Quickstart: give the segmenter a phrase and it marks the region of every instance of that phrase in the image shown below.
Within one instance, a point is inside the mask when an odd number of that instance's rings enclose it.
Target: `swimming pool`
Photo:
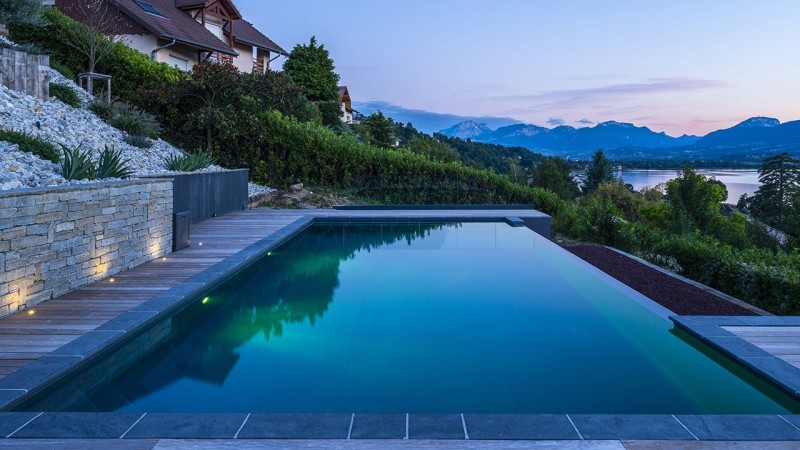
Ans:
[[[674,331],[664,309],[588,265],[528,229],[495,222],[456,223],[317,223],[263,257],[260,261],[168,319],[160,321],[114,353],[37,396],[17,410],[195,412],[371,412],[769,414],[799,411],[797,402],[678,331]]]

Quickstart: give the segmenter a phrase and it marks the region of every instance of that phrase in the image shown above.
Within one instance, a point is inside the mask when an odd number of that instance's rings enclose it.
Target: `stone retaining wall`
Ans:
[[[6,48],[0,48],[0,84],[11,89],[16,90],[45,101],[49,101],[50,64],[48,55],[34,55]]]
[[[170,252],[172,238],[173,184],[171,179],[152,179],[113,182],[61,187],[0,191],[0,318],[85,285],[160,257]]]

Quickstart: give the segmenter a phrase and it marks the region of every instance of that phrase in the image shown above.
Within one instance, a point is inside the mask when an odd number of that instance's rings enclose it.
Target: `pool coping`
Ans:
[[[238,413],[234,414],[0,412],[0,436],[9,438],[45,438],[78,439],[82,438],[169,439],[371,439],[576,440],[621,439],[652,440],[800,440],[800,415],[700,415],[626,414],[293,414]],[[143,329],[160,318],[181,308],[191,299],[199,296],[314,223],[358,221],[439,222],[470,221],[503,221],[513,226],[527,226],[523,218],[492,215],[488,212],[480,215],[466,214],[462,217],[337,215],[333,216],[305,216],[192,277],[183,283],[134,308],[81,337],[0,380],[0,411],[6,411],[66,376],[82,363],[97,358],[127,336]],[[759,364],[736,354],[743,346],[716,337],[733,337],[765,353],[767,353],[719,327],[725,325],[745,325],[754,319],[793,319],[795,325],[800,325],[800,317],[711,317],[671,316],[675,324],[772,381],[794,395],[800,397],[800,370],[776,372],[769,363]],[[783,383],[769,374],[790,375]],[[726,342],[727,347],[717,345],[718,341]]]
[[[800,326],[800,317],[796,316],[671,316],[670,318],[677,327],[687,332],[707,345],[755,373],[795,398],[800,398],[800,368],[797,367],[723,328],[727,326],[748,327],[776,327],[789,326],[796,327]]]

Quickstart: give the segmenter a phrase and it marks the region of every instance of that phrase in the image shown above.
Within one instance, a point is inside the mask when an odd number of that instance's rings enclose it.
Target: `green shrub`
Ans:
[[[104,99],[105,98],[95,97],[90,106],[90,110],[97,116],[103,120],[107,122],[113,118],[115,113],[114,102],[109,102]]]
[[[42,0],[4,0],[0,5],[0,25],[4,25],[12,22],[35,23],[40,23],[43,9]]]
[[[205,153],[186,153],[182,155],[173,154],[167,157],[164,162],[167,169],[172,171],[191,172],[203,169],[216,163],[216,159],[212,155]]]
[[[800,264],[800,254],[789,254],[754,248],[739,250],[708,237],[697,234],[679,236],[668,236],[654,246],[655,253],[673,256],[683,269],[683,275],[720,290],[776,314],[800,314]]]
[[[97,165],[96,173],[98,178],[102,179],[107,178],[129,178],[133,173],[129,166],[130,160],[122,160],[122,150],[116,150],[112,147],[105,146],[103,151],[101,153]]]
[[[58,72],[63,76],[71,81],[75,81],[76,77],[74,73],[65,65],[55,60],[51,60],[50,67]]]
[[[110,112],[110,118],[106,119],[107,123],[116,128],[135,136],[145,136],[153,139],[157,139],[160,132],[161,128],[157,121],[151,114],[147,113],[140,109],[124,102],[114,102],[110,104],[110,111],[104,110],[104,107],[93,107],[93,111],[100,111],[105,117]]]
[[[20,151],[33,153],[43,159],[56,163],[60,160],[59,152],[55,146],[48,142],[33,136],[23,133],[10,130],[0,130],[0,141],[6,141],[19,146]]]
[[[318,106],[323,125],[331,127],[338,127],[342,122],[342,107],[340,102],[336,101],[325,101],[319,102]]]
[[[81,151],[80,145],[72,149],[62,145],[63,154],[62,175],[66,180],[80,180],[85,179],[92,180],[96,179],[97,175],[96,167],[90,156],[89,151]]]
[[[258,122],[261,114],[268,110],[276,110],[304,121],[319,122],[319,113],[285,74],[270,71],[264,74],[241,73],[233,66],[208,63],[194,65],[191,72],[182,75],[179,82],[174,84],[168,83],[145,93],[144,97],[149,106],[148,110],[156,115],[164,126],[167,139],[184,148],[203,149],[215,155],[223,166],[230,167],[252,166],[258,162],[263,132]]]
[[[155,143],[149,138],[145,136],[137,135],[132,135],[128,134],[122,139],[128,144],[135,147],[143,149],[151,148]]]
[[[76,108],[81,107],[81,102],[78,95],[70,86],[61,84],[50,83],[49,88],[50,96],[56,98],[69,106]]]

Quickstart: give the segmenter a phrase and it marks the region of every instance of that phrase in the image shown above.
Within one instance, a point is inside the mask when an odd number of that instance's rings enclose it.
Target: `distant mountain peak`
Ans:
[[[515,124],[499,128],[495,133],[503,134],[507,136],[534,136],[540,133],[551,131],[546,128],[535,125],[527,124]]]
[[[611,126],[622,127],[636,127],[632,124],[630,123],[626,123],[610,120],[612,121],[607,121],[597,124],[596,127],[607,127]]]
[[[776,127],[782,124],[779,119],[759,116],[750,118],[736,125],[734,128],[767,128]]]
[[[440,133],[448,136],[461,138],[462,139],[472,139],[492,132],[491,127],[490,129],[486,123],[479,123],[472,120],[468,120],[459,123],[449,128],[441,130]]]

